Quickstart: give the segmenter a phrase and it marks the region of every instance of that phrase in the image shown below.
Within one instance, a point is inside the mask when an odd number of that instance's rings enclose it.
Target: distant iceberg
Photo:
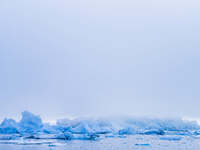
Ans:
[[[15,120],[11,119],[4,119],[0,126],[0,133],[3,134],[15,134],[19,133],[18,128],[18,124]]]
[[[187,121],[180,119],[160,119],[134,118],[128,117],[130,118],[116,119],[101,119],[81,118],[70,120],[69,119],[57,120],[56,125],[51,125],[47,123],[43,123],[41,117],[33,114],[25,110],[22,114],[22,119],[18,122],[12,119],[4,119],[0,126],[0,132],[1,136],[0,140],[4,138],[9,139],[20,137],[26,138],[41,139],[56,139],[71,140],[75,139],[86,140],[93,140],[97,139],[101,137],[115,137],[115,136],[119,137],[129,135],[139,134],[146,135],[164,135],[166,134],[171,135],[175,134],[176,135],[198,135],[200,132],[200,126],[195,122]]]

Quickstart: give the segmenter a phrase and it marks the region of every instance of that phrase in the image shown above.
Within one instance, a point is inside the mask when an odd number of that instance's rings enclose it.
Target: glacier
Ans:
[[[156,135],[160,136],[167,135],[171,136],[175,135],[188,136],[195,136],[199,135],[200,131],[200,127],[197,122],[193,121],[186,121],[182,119],[164,119],[128,117],[120,118],[103,118],[99,119],[89,118],[64,119],[58,120],[54,126],[48,123],[44,123],[39,115],[35,115],[27,111],[22,112],[22,119],[18,122],[12,119],[4,119],[0,125],[0,140],[30,139],[49,139],[72,140],[95,140],[116,137],[121,138],[125,138],[130,135],[142,135],[151,136]],[[162,140],[172,140],[177,138],[159,138]]]

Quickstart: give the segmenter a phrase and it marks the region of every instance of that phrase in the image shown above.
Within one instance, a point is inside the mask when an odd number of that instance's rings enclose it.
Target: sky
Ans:
[[[158,0],[78,0],[71,1],[63,0],[24,0],[16,1],[0,0],[0,120],[6,117],[19,118],[22,111],[27,110],[40,115],[47,120],[51,120],[73,116],[96,116],[119,115],[147,116],[170,117],[180,117],[200,118],[200,68],[199,70],[200,62],[200,18],[199,0],[166,0],[162,1]]]

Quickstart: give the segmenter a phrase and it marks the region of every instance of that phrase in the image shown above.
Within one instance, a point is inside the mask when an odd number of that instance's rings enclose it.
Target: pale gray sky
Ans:
[[[20,0],[18,1],[0,0],[0,7],[0,119],[7,117],[19,117],[21,111],[26,110],[39,114],[44,118],[49,119],[53,119],[68,116],[81,116],[88,115],[93,116],[116,115],[157,116],[183,116],[200,118],[200,68],[199,70],[200,62],[200,2],[197,0],[122,0],[76,0],[72,1],[62,0]]]

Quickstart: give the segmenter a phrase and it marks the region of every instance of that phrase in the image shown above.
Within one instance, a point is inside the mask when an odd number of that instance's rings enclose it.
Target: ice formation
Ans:
[[[19,133],[18,130],[18,125],[16,121],[12,119],[4,119],[0,126],[0,133],[3,134],[8,134]]]
[[[41,120],[40,116],[37,116],[27,111],[23,111],[25,112],[22,112],[22,118],[20,122],[19,123],[19,129],[21,133],[32,133],[37,132],[41,130],[43,126],[42,120]]]
[[[59,120],[58,119],[56,125],[51,125],[47,123],[43,123],[41,117],[31,113],[25,110],[22,114],[22,119],[18,122],[12,119],[5,119],[0,125],[0,135],[1,135],[0,139],[11,139],[20,137],[38,139],[54,139],[71,140],[75,139],[86,140],[93,140],[97,139],[101,137],[126,137],[126,135],[133,135],[135,134],[146,135],[199,135],[200,131],[200,126],[196,122],[186,121],[179,119],[158,119],[136,118],[110,119],[100,119],[82,118],[71,120],[67,119]]]

